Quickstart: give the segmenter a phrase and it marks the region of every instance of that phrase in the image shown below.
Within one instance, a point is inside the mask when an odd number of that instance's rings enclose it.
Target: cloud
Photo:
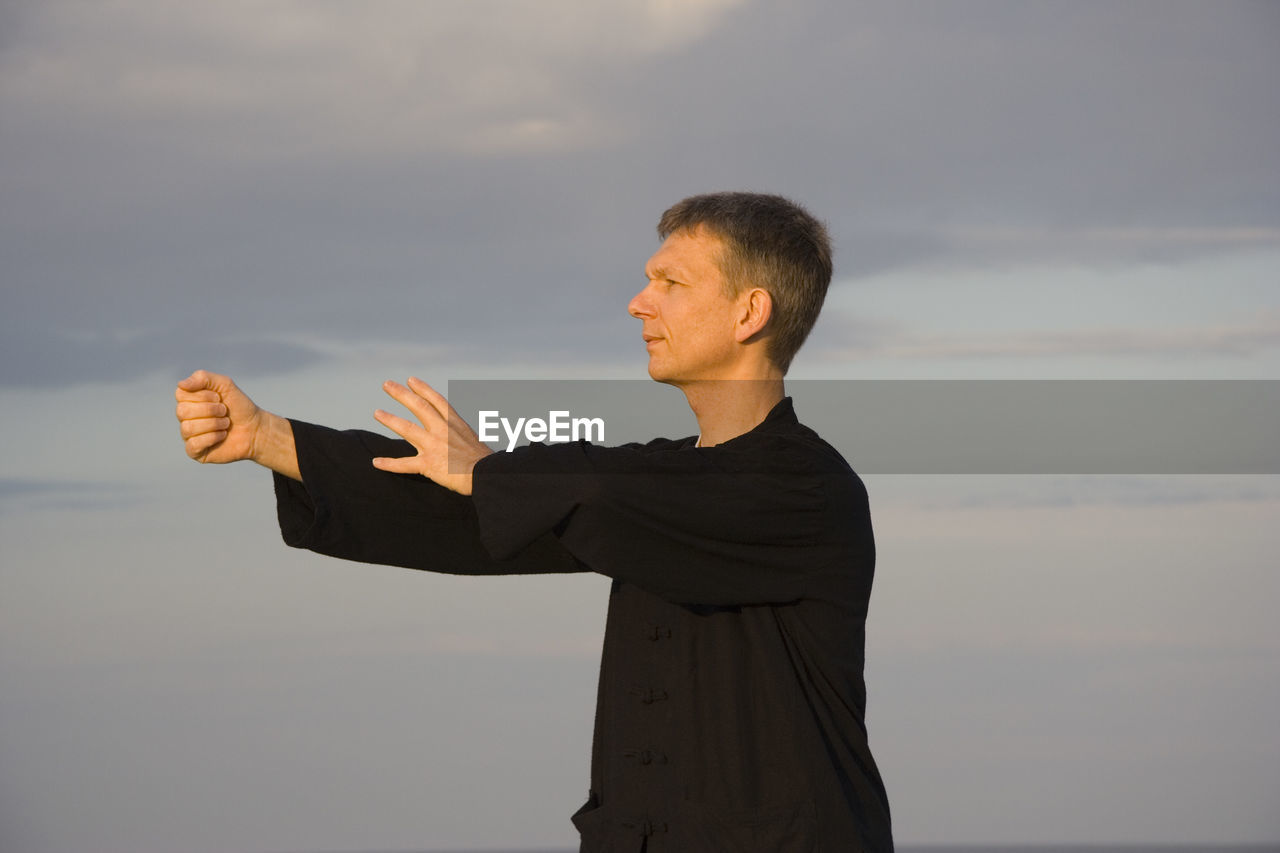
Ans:
[[[181,329],[125,335],[71,335],[63,333],[39,333],[32,330],[14,329],[5,333],[0,344],[0,387],[34,389],[106,382],[126,382],[156,371],[166,371],[178,377],[201,365],[217,365],[238,375],[258,375],[294,371],[323,361],[326,356],[318,350],[293,342],[257,339],[223,340],[191,339]]]
[[[1183,357],[1212,356],[1249,357],[1280,346],[1280,312],[1260,311],[1255,321],[1175,328],[1108,328],[1058,329],[1030,332],[994,332],[957,334],[917,332],[891,324],[847,320],[839,315],[823,319],[831,324],[813,348],[813,354],[824,360],[845,360],[872,357],[903,359],[951,359],[1108,356],[1121,358],[1155,356]]]
[[[134,483],[52,480],[35,480],[15,478],[0,478],[0,516],[27,511],[118,509],[139,503],[142,499],[141,489]]]
[[[1208,253],[1280,247],[1280,227],[1078,227],[973,226],[941,230],[939,237],[955,254],[977,263],[1014,265],[1022,261],[1069,262],[1086,257],[1095,263],[1194,257]]]
[[[675,4],[661,0],[632,0],[603,7],[588,0],[550,0],[540,3],[381,0],[356,6],[289,0],[265,4],[249,0],[176,6],[155,0],[90,3],[63,0],[26,13],[36,21],[7,57],[3,96],[19,106],[121,119],[175,132],[187,125],[215,132],[204,147],[211,156],[270,160],[323,150],[363,155],[420,153],[435,150],[475,153],[573,151],[601,142],[609,133],[580,100],[585,69],[602,62],[625,65],[649,59],[704,37],[740,0],[705,0]],[[254,128],[246,139],[217,134],[230,123]]]

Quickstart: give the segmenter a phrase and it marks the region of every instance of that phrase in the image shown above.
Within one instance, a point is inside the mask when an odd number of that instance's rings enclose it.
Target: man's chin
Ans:
[[[651,379],[657,382],[667,384],[677,384],[673,375],[660,364],[656,364],[654,360],[651,358],[647,367],[647,371]]]
[[[651,379],[656,382],[669,385],[675,387],[682,387],[687,384],[674,375],[660,370],[655,370],[651,365],[648,372]]]
[[[654,381],[663,384],[675,384],[671,378],[653,371],[649,371],[650,378]]]

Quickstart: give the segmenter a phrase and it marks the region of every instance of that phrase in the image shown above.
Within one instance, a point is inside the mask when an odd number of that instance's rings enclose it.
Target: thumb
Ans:
[[[418,473],[416,467],[417,457],[411,456],[409,457],[377,457],[372,459],[373,466],[381,470],[393,473]]]
[[[214,376],[205,370],[197,370],[187,377],[178,383],[178,387],[183,390],[191,392],[209,389],[213,389],[215,385]]]

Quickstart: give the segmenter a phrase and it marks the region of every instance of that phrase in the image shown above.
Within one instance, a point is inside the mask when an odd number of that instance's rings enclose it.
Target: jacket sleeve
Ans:
[[[874,556],[867,500],[861,482],[832,449],[828,455],[781,435],[730,442],[713,448],[628,446],[611,448],[582,443],[532,446],[485,457],[476,467],[473,488],[481,541],[496,558],[512,556],[548,531],[591,570],[634,584],[677,603],[723,606],[790,602],[804,598],[858,595],[858,587],[869,588]]]
[[[587,570],[551,535],[535,536],[500,559],[493,558],[480,542],[477,513],[471,500],[419,476],[382,472],[371,465],[374,456],[405,456],[415,452],[409,443],[361,430],[340,431],[291,420],[302,482],[276,474],[274,480],[278,519],[284,541],[289,545],[344,559],[446,573],[486,575],[574,572]]]

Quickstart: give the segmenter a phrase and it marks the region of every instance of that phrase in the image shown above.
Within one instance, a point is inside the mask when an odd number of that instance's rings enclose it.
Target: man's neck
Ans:
[[[762,422],[769,413],[784,397],[783,380],[780,376],[761,379],[707,380],[686,384],[681,387],[698,422],[700,433],[699,446],[708,447],[724,442],[750,431]]]

